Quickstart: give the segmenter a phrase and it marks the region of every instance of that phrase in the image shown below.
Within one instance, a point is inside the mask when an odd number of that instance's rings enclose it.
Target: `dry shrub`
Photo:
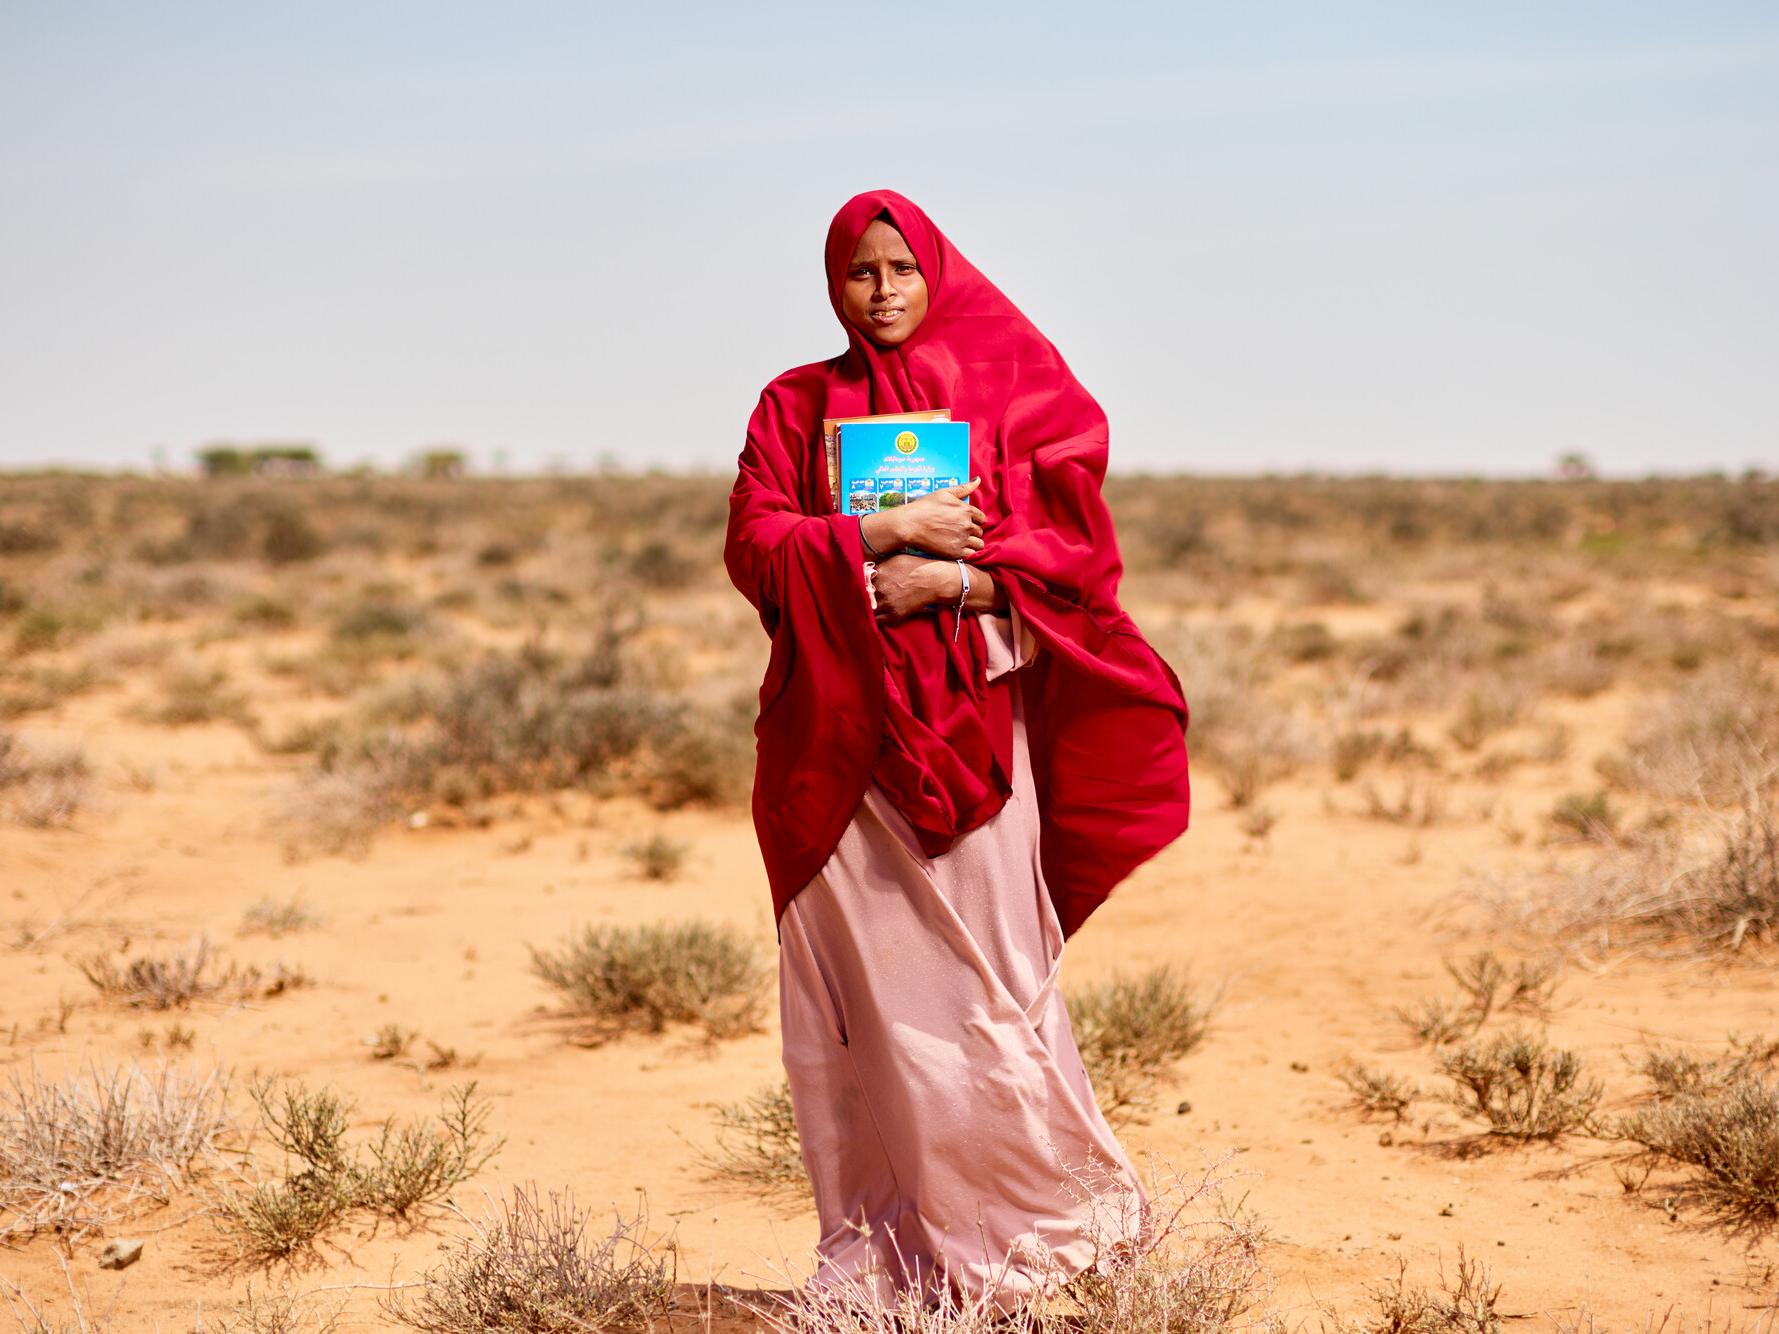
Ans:
[[[1490,949],[1476,952],[1463,961],[1443,960],[1444,968],[1465,994],[1456,1002],[1439,997],[1423,997],[1411,1007],[1393,1007],[1393,1013],[1416,1038],[1439,1047],[1476,1034],[1493,1013],[1508,1012],[1548,1018],[1558,980],[1559,963],[1550,957],[1541,961],[1519,960],[1511,970]]]
[[[1739,658],[1705,665],[1686,685],[1677,688],[1643,712],[1621,749],[1599,760],[1601,776],[1619,787],[1670,800],[1720,804],[1741,798],[1751,784],[1765,787],[1779,762],[1779,693],[1759,659]]]
[[[1429,827],[1438,823],[1445,815],[1445,787],[1436,781],[1406,778],[1401,783],[1394,797],[1386,796],[1382,790],[1368,779],[1361,781],[1360,794],[1365,804],[1363,813],[1366,817],[1409,827]]]
[[[194,1321],[192,1334],[335,1334],[341,1327],[350,1296],[342,1292],[329,1301],[316,1294],[301,1294],[286,1288],[267,1293],[256,1293],[249,1278],[242,1301],[224,1315]]]
[[[1261,1263],[1266,1228],[1225,1200],[1217,1163],[1196,1182],[1163,1166],[1151,1172],[1147,1220],[1135,1217],[1128,1194],[1106,1189],[1104,1172],[1058,1167],[1060,1192],[1088,1205],[1081,1233],[1092,1246],[1086,1267],[1078,1269],[1034,1239],[1015,1245],[1010,1255],[996,1261],[984,1289],[966,1297],[930,1274],[913,1283],[893,1236],[894,1272],[887,1266],[812,1287],[785,1265],[786,1294],[773,1294],[770,1302],[740,1301],[773,1334],[985,1334],[1016,1329],[1031,1334],[1209,1334],[1228,1330],[1245,1314],[1254,1328],[1274,1334],[1285,1329],[1283,1318],[1265,1309],[1275,1281]]]
[[[554,952],[530,946],[534,973],[563,994],[573,1014],[590,1021],[589,1041],[603,1041],[624,1031],[661,1032],[671,1023],[697,1024],[713,1040],[760,1031],[769,972],[748,935],[727,924],[692,921],[683,923],[585,927]]]
[[[1196,1048],[1207,1037],[1211,1018],[1224,995],[1221,985],[1210,998],[1201,998],[1183,974],[1166,965],[1132,976],[1122,975],[1070,992],[1065,998],[1076,1043],[1102,1111],[1114,1121],[1128,1120],[1151,1105],[1155,1086],[1166,1069]]]
[[[1656,829],[1630,843],[1609,843],[1580,863],[1554,863],[1517,880],[1482,877],[1469,890],[1494,918],[1534,931],[1587,941],[1600,949],[1636,943],[1677,955],[1696,956],[1735,952],[1751,941],[1770,946],[1779,942],[1779,811],[1772,796],[1752,796],[1735,812]]]
[[[1423,1094],[1420,1088],[1411,1081],[1386,1071],[1364,1067],[1355,1062],[1346,1061],[1337,1068],[1336,1074],[1351,1092],[1353,1104],[1369,1115],[1388,1114],[1397,1122],[1403,1121],[1412,1102]]]
[[[1387,1282],[1366,1288],[1376,1308],[1376,1313],[1355,1321],[1335,1316],[1335,1334],[1503,1334],[1505,1317],[1498,1305],[1501,1287],[1481,1260],[1466,1260],[1462,1242],[1458,1244],[1457,1274],[1448,1281],[1442,1265],[1438,1291],[1406,1284],[1407,1261],[1399,1257],[1397,1275]]]
[[[55,1081],[44,1078],[33,1061],[27,1072],[13,1071],[0,1091],[0,1240],[51,1230],[67,1240],[77,1239],[131,1215],[143,1203],[164,1204],[214,1151],[217,1139],[230,1126],[226,1110],[228,1075],[221,1071],[163,1065],[152,1073],[133,1063],[104,1072],[89,1063],[86,1072]]]
[[[808,1189],[808,1179],[800,1152],[800,1144],[788,1081],[782,1081],[742,1101],[717,1106],[717,1144],[713,1152],[700,1152],[699,1161],[708,1176],[766,1194]]]
[[[1493,676],[1483,685],[1471,688],[1465,693],[1456,717],[1447,729],[1447,735],[1464,751],[1474,751],[1492,736],[1525,720],[1530,711],[1531,693],[1524,681],[1516,676]]]
[[[1561,840],[1602,843],[1611,842],[1618,836],[1622,815],[1605,790],[1597,790],[1592,793],[1567,793],[1556,803],[1548,817],[1554,835]]]
[[[1452,1080],[1455,1087],[1444,1099],[1468,1114],[1488,1122],[1490,1134],[1518,1139],[1554,1139],[1572,1130],[1589,1128],[1604,1088],[1596,1078],[1582,1079],[1580,1059],[1567,1050],[1552,1048],[1541,1038],[1516,1030],[1438,1054],[1439,1070]]]
[[[1619,1120],[1618,1133],[1654,1154],[1694,1168],[1696,1174],[1678,1190],[1681,1201],[1701,1206],[1713,1221],[1733,1231],[1766,1231],[1779,1221],[1779,1086],[1745,1073],[1697,1091],[1681,1091]]]
[[[626,844],[621,851],[634,865],[640,878],[659,881],[669,881],[679,874],[690,846],[686,841],[674,839],[665,834],[658,832],[646,839]]]
[[[247,717],[246,695],[229,684],[228,672],[220,667],[187,662],[169,669],[159,681],[160,695],[157,700],[144,702],[129,711],[132,715],[148,722],[174,727],[220,721],[245,722]]]
[[[317,1243],[356,1210],[407,1221],[421,1206],[445,1200],[453,1187],[480,1171],[505,1143],[486,1134],[490,1103],[475,1098],[476,1082],[449,1090],[439,1116],[401,1124],[385,1118],[375,1139],[362,1146],[347,1143],[352,1104],[330,1089],[314,1091],[296,1081],[279,1090],[269,1077],[251,1086],[262,1127],[285,1156],[286,1175],[241,1189],[225,1188],[216,1200],[232,1263],[250,1265],[289,1263],[312,1256]]]
[[[138,957],[124,964],[106,953],[95,953],[73,960],[87,979],[105,998],[139,1008],[159,1010],[186,1006],[197,1000],[269,997],[307,983],[307,975],[278,961],[268,969],[231,962],[213,969],[214,956],[207,936],[201,936],[183,952]]]
[[[496,795],[580,787],[600,795],[636,794],[663,811],[694,805],[744,805],[751,788],[754,755],[752,706],[740,697],[721,707],[701,704],[624,682],[620,651],[626,626],[580,655],[567,657],[532,646],[511,654],[497,652],[447,674],[415,678],[369,702],[351,718],[314,736],[316,767],[285,800],[278,813],[295,851],[311,845],[330,852],[363,849],[376,828],[405,811],[432,804],[462,807]]]
[[[383,1311],[398,1324],[436,1334],[566,1334],[609,1329],[646,1329],[668,1314],[675,1277],[675,1253],[671,1240],[651,1242],[647,1235],[647,1214],[641,1201],[631,1218],[616,1213],[609,1233],[589,1237],[590,1214],[579,1209],[568,1192],[550,1191],[546,1202],[539,1202],[535,1186],[528,1183],[479,1220],[469,1220],[471,1234],[457,1239],[443,1263],[426,1273],[419,1296],[400,1294],[379,1300]]]
[[[321,919],[296,897],[283,901],[264,896],[244,911],[239,931],[241,935],[262,934],[275,938],[316,927]]]
[[[83,754],[74,748],[34,753],[12,731],[0,729],[0,817],[34,828],[67,827],[89,798],[92,781],[91,769]]]
[[[1687,1094],[1705,1095],[1720,1092],[1738,1080],[1756,1076],[1770,1068],[1779,1056],[1779,1038],[1757,1035],[1747,1037],[1731,1034],[1728,1039],[1731,1052],[1721,1057],[1703,1058],[1683,1048],[1669,1046],[1649,1048],[1640,1069],[1652,1085],[1655,1098],[1663,1100]]]

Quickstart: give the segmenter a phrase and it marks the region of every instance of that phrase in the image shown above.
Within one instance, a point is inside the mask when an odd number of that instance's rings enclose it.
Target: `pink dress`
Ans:
[[[938,858],[926,858],[913,831],[874,782],[825,867],[791,900],[780,921],[780,988],[783,1052],[805,1166],[813,1187],[821,1233],[811,1286],[862,1288],[886,1306],[908,1285],[935,1295],[946,1282],[967,1299],[992,1291],[994,1304],[1008,1310],[1039,1281],[1038,1268],[1021,1260],[1021,1245],[1039,1242],[1066,1278],[1093,1262],[1096,1239],[1087,1232],[1092,1204],[1068,1181],[1065,1164],[1091,1183],[1101,1216],[1124,1220],[1099,1245],[1134,1234],[1147,1202],[1141,1181],[1097,1106],[1057,987],[1064,939],[1038,861],[1039,824],[1018,677],[1013,693],[1013,790],[1002,810]],[[989,651],[989,680],[1020,667],[1036,652],[1031,635],[1015,613],[980,616]]]

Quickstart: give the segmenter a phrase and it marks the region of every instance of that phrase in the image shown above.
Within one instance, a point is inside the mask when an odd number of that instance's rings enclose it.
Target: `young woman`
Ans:
[[[1127,874],[1188,827],[1187,707],[1176,676],[1142,637],[1115,597],[1122,564],[1100,489],[1108,454],[1107,418],[1046,338],[901,194],[876,190],[848,200],[830,224],[825,253],[828,295],[849,342],[844,354],[787,371],[767,385],[751,418],[731,499],[725,565],[773,638],[761,698],[753,811],[778,921],[783,1055],[821,1227],[814,1287],[868,1282],[886,1305],[907,1285],[1015,1304],[1036,1278],[1022,1251],[1038,1241],[1070,1275],[1095,1258],[1077,1177],[1115,1215],[1140,1220],[1144,1188],[1094,1102],[1057,985],[1063,943]],[[971,481],[863,518],[836,511],[822,437],[822,419],[943,408],[970,425]]]

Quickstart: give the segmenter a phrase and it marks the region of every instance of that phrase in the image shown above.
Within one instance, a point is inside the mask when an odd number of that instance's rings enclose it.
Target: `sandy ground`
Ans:
[[[567,1041],[526,953],[582,924],[705,916],[741,923],[768,948],[773,940],[764,875],[745,814],[658,814],[628,801],[529,800],[488,830],[389,828],[366,857],[287,861],[265,813],[302,760],[263,756],[232,726],[156,729],[119,718],[120,692],[106,690],[21,722],[26,741],[80,741],[99,768],[105,800],[71,831],[0,828],[0,920],[45,923],[79,901],[75,928],[36,948],[0,951],[8,1069],[34,1060],[44,1072],[145,1057],[141,1035],[184,1023],[197,1031],[193,1057],[236,1067],[238,1111],[252,1071],[330,1084],[356,1098],[361,1125],[435,1110],[447,1086],[473,1076],[494,1100],[493,1126],[507,1145],[459,1200],[470,1211],[521,1180],[628,1211],[644,1196],[654,1222],[677,1227],[681,1279],[773,1288],[813,1243],[814,1216],[796,1201],[761,1202],[701,1178],[694,1150],[712,1143],[712,1108],[778,1079],[775,1031],[707,1047],[682,1037],[631,1038],[594,1050]],[[1583,702],[1540,706],[1575,726],[1575,745],[1561,763],[1523,766],[1501,785],[1448,784],[1449,820],[1417,831],[1362,817],[1355,794],[1316,775],[1267,792],[1281,818],[1265,843],[1245,838],[1214,779],[1199,778],[1191,832],[1129,880],[1069,946],[1064,984],[1165,960],[1228,989],[1212,1035],[1166,1085],[1155,1116],[1122,1132],[1128,1148],[1190,1169],[1232,1152],[1233,1193],[1272,1227],[1276,1306],[1315,1329],[1318,1302],[1357,1316],[1403,1256],[1411,1282],[1433,1284],[1461,1245],[1493,1268],[1504,1311],[1545,1326],[1584,1307],[1613,1329],[1668,1311],[1743,1328],[1779,1299],[1779,1244],[1731,1241],[1622,1188],[1598,1141],[1466,1153],[1474,1127],[1426,1102],[1402,1127],[1362,1118],[1333,1072],[1346,1055],[1436,1083],[1430,1062],[1389,1008],[1453,991],[1440,960],[1485,945],[1525,958],[1538,944],[1487,936],[1453,896],[1473,867],[1528,864],[1542,854],[1503,831],[1532,826],[1563,792],[1588,788],[1592,757],[1619,734],[1637,698],[1616,690]],[[1550,1033],[1608,1080],[1609,1104],[1624,1106],[1641,1085],[1621,1054],[1645,1038],[1708,1044],[1774,1020],[1774,971],[1750,960],[1719,969],[1634,955],[1566,971]],[[154,1015],[102,1004],[66,956],[128,939],[174,944],[203,931],[240,960],[298,963],[317,984],[257,1003]],[[190,1329],[195,1309],[227,1309],[246,1285],[203,1264],[197,1196],[183,1196],[120,1231],[148,1239],[144,1260],[123,1273],[113,1329]],[[457,1227],[449,1218],[426,1229],[343,1236],[328,1261],[289,1279],[304,1290],[356,1284],[344,1329],[381,1329],[375,1286],[414,1281]],[[393,1021],[474,1059],[471,1069],[436,1073],[370,1058],[362,1039]],[[636,880],[619,847],[656,828],[692,844],[685,873],[666,885]],[[236,934],[248,904],[297,895],[321,917],[319,928],[275,941]],[[42,1298],[63,1287],[49,1238],[0,1253],[0,1271]],[[98,1270],[91,1244],[77,1248],[71,1267],[101,1307],[121,1279]],[[74,1003],[63,1032],[54,1031],[63,998]]]

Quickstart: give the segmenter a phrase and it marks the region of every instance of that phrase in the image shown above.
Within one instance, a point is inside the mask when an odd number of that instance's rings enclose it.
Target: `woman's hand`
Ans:
[[[962,578],[955,563],[948,560],[935,560],[909,555],[895,555],[876,562],[872,571],[872,585],[876,600],[876,615],[879,620],[897,621],[917,613],[932,605],[948,601],[955,604]]]
[[[910,546],[951,559],[966,559],[984,546],[983,527],[987,515],[965,498],[980,486],[979,477],[958,486],[939,490],[912,502],[866,517],[875,521],[872,531],[867,534],[872,544],[882,550],[894,550]],[[878,540],[878,532],[886,528],[890,538],[888,547]]]

